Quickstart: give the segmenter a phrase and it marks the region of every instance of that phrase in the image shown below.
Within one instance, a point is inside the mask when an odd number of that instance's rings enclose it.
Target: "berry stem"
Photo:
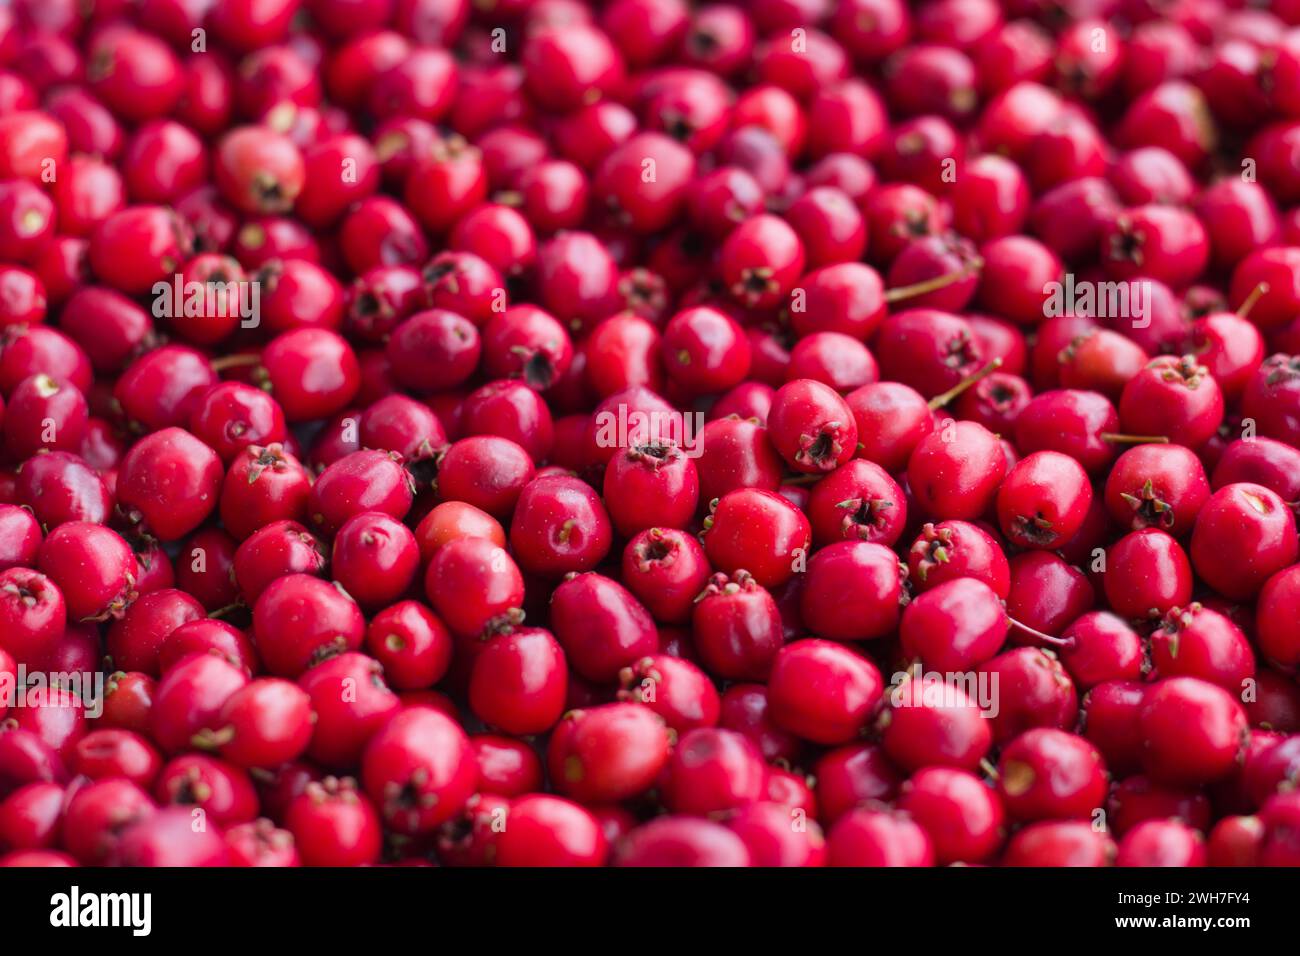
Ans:
[[[1236,313],[1239,318],[1245,319],[1261,297],[1269,292],[1271,286],[1266,282],[1260,282],[1247,297],[1238,308]]]
[[[933,398],[927,404],[932,411],[943,407],[993,372],[1000,368],[1003,363],[1002,358],[994,358],[977,371],[968,376],[948,390]]]
[[[892,288],[885,291],[883,297],[886,303],[891,303],[922,295],[944,288],[961,280],[982,268],[983,263],[982,259],[975,259],[964,268],[910,285]]]
[[[1012,617],[1008,616],[1009,622],[1014,626],[1024,632],[1047,644],[1060,648],[1067,648],[1073,646],[1073,641],[1049,635],[1025,624]]]
[[[234,354],[216,358],[211,361],[212,369],[218,373],[230,368],[254,366],[260,364],[261,356],[257,354]]]
[[[1104,432],[1100,436],[1104,441],[1121,444],[1134,444],[1155,443],[1168,444],[1170,439],[1166,436],[1149,436]]]

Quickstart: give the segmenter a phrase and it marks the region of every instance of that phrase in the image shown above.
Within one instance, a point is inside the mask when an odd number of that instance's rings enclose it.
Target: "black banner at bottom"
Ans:
[[[0,872],[0,919],[9,939],[78,933],[131,944],[134,938],[172,942],[291,938],[295,943],[363,941],[394,933],[429,935],[433,945],[481,933],[493,943],[534,942],[568,924],[587,938],[630,943],[639,935],[680,926],[694,943],[713,937],[733,945],[740,938],[763,940],[787,926],[801,934],[839,931],[875,937],[880,932],[945,936],[971,930],[986,936],[1005,926],[1023,940],[1032,932],[1121,936],[1196,932],[1217,940],[1260,929],[1277,933],[1295,926],[1294,887],[1283,870],[1020,870],[959,867],[933,870],[674,870],[528,871],[403,868],[336,870],[12,870]]]

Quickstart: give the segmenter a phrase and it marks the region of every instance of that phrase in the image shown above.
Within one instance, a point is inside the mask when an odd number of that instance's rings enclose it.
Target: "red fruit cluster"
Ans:
[[[890,865],[1300,865],[1300,5],[993,0],[770,0],[695,5],[684,0],[219,0],[14,0],[0,14],[0,865]]]

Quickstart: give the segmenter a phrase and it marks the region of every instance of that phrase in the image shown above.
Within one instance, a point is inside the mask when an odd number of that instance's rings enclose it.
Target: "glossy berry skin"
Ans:
[[[313,485],[308,507],[311,525],[323,533],[332,535],[351,517],[366,511],[378,511],[399,519],[405,516],[413,499],[412,480],[393,454],[364,449],[353,453],[327,467]]]
[[[1097,611],[1086,613],[1075,620],[1060,635],[1068,644],[1060,649],[1060,658],[1081,692],[1107,681],[1135,681],[1141,678],[1149,667],[1142,638],[1120,618],[1108,612]]]
[[[1219,685],[1231,692],[1240,690],[1255,674],[1255,658],[1245,634],[1228,617],[1194,602],[1185,608],[1174,608],[1162,619],[1160,627],[1152,634],[1150,644],[1152,662],[1156,674],[1161,677],[1184,676],[1198,677]]]
[[[100,525],[72,522],[57,527],[47,536],[38,553],[38,566],[60,589],[66,602],[68,617],[74,621],[120,617],[137,595],[135,588],[139,575],[139,567],[130,546],[116,533]]]
[[[1217,428],[1223,417],[1223,397],[1218,385],[1205,367],[1200,365],[1191,357],[1163,356],[1154,360],[1125,386],[1119,405],[1121,422],[1126,430],[1139,435],[1165,434],[1171,442],[1195,449],[1204,444]]]
[[[979,580],[989,586],[999,598],[1005,600],[1010,590],[1010,568],[1005,554],[995,538],[978,525],[967,521],[926,522],[908,552],[909,581],[916,590],[924,591],[956,578],[967,577]]]
[[[713,567],[725,573],[746,569],[760,585],[770,588],[783,584],[795,574],[797,560],[805,554],[811,542],[811,529],[805,514],[776,493],[757,489],[740,489],[724,495],[712,510],[703,538],[705,551]]]
[[[123,616],[109,627],[106,644],[115,666],[123,670],[143,672],[156,677],[161,673],[160,652],[170,635],[181,625],[204,618],[204,608],[190,596],[176,589],[163,589],[142,596],[127,608]]]
[[[987,585],[973,578],[957,578],[938,585],[917,596],[904,610],[899,630],[902,650],[910,658],[920,658],[927,668],[943,672],[966,671],[991,658],[1005,642],[1007,631],[1006,612],[994,591]]]
[[[740,733],[719,728],[698,728],[687,733],[679,740],[666,765],[663,795],[666,804],[675,812],[704,816],[745,806],[757,802],[763,794],[767,775],[767,769],[757,748]]]
[[[355,779],[331,777],[307,783],[303,791],[291,801],[284,816],[284,824],[293,837],[304,864],[308,866],[354,866],[370,864],[378,861],[382,842],[380,819],[372,802],[357,789]]]
[[[884,636],[897,628],[904,592],[901,566],[896,556],[884,545],[860,541],[841,541],[823,548],[814,554],[807,566],[800,601],[801,617],[805,626],[816,635],[834,640],[867,640]]]
[[[413,533],[404,525],[383,512],[364,512],[345,521],[334,540],[331,563],[332,574],[344,590],[364,607],[380,607],[393,602],[404,594],[416,577],[419,561],[419,550]]]
[[[633,446],[612,458],[605,471],[603,496],[613,524],[620,535],[629,537],[652,526],[675,528],[685,527],[695,513],[699,498],[699,481],[694,461],[672,442],[659,442]]]
[[[916,444],[934,429],[934,416],[920,393],[902,383],[886,381],[866,384],[850,392],[845,399],[853,413],[857,424],[860,447],[856,455],[877,464],[892,474],[904,469]]]
[[[1266,581],[1260,592],[1256,608],[1256,637],[1261,651],[1266,657],[1288,667],[1300,659],[1300,637],[1293,626],[1300,603],[1300,570],[1295,564],[1279,571]]]
[[[240,595],[247,604],[252,604],[270,584],[283,575],[293,573],[322,574],[328,564],[328,548],[305,527],[295,522],[286,520],[264,526],[239,545],[233,556],[232,571]],[[207,560],[206,556],[193,555],[195,559]]]
[[[864,727],[880,703],[883,687],[879,671],[871,662],[840,645],[825,640],[809,639],[789,645],[777,653],[769,680],[769,697],[773,719],[777,725],[816,743],[834,745],[848,742]]]
[[[362,779],[366,792],[375,802],[388,825],[399,832],[414,834],[427,833],[459,812],[472,793],[477,775],[477,768],[468,738],[454,721],[432,708],[418,706],[405,709],[392,717],[371,739],[362,758]]]
[[[401,702],[384,681],[383,669],[376,661],[358,653],[348,652],[328,659],[310,668],[298,678],[299,685],[310,697],[315,719],[314,731],[307,755],[311,760],[329,768],[356,766],[369,739],[401,706]]]
[[[573,668],[581,676],[591,681],[604,682],[615,680],[622,669],[658,649],[658,636],[652,617],[627,589],[614,580],[595,573],[573,576],[556,588],[551,597],[551,625]]]
[[[506,733],[519,736],[545,732],[557,722],[563,712],[568,685],[565,654],[550,632],[537,628],[516,628],[507,633],[491,638],[474,657],[469,690],[471,709],[486,723]]]
[[[1246,731],[1246,718],[1240,704],[1226,691],[1205,681],[1191,677],[1172,677],[1155,684],[1145,696],[1139,718],[1144,744],[1143,763],[1152,779],[1175,784],[1198,785],[1222,778],[1230,771],[1243,745]]]
[[[280,520],[300,521],[306,517],[310,496],[311,482],[307,472],[300,462],[278,443],[269,446],[249,445],[235,455],[223,480],[219,504],[219,510],[225,529],[238,538],[246,539],[259,529]]]
[[[1178,445],[1137,445],[1122,454],[1106,477],[1105,502],[1112,519],[1122,527],[1135,531],[1144,528],[1158,528],[1176,536],[1183,536],[1193,527],[1202,507],[1210,496],[1209,484],[1200,460],[1188,449]]]
[[[935,849],[929,835],[909,817],[901,813],[889,813],[864,808],[853,810],[840,818],[828,837],[828,866],[933,866],[935,862]]]
[[[1110,837],[1093,829],[1091,822],[1073,821],[1042,821],[1020,829],[1008,842],[1002,858],[1002,865],[1037,867],[1047,866],[1098,867],[1111,865],[1117,853],[1117,847]]]
[[[620,672],[619,699],[642,703],[660,716],[678,735],[697,727],[713,726],[718,722],[721,705],[718,693],[709,677],[696,665],[688,661],[661,653],[644,658]]]
[[[678,312],[665,326],[660,344],[664,368],[671,379],[693,394],[710,394],[723,392],[744,380],[750,368],[750,346],[742,328],[731,318],[718,310],[706,307],[697,307]]]
[[[446,673],[452,657],[453,639],[445,625],[421,603],[409,600],[392,604],[373,616],[367,628],[366,651],[383,665],[385,676],[392,685],[402,690],[419,689],[436,684]]]
[[[9,656],[9,661],[37,666],[63,633],[68,611],[62,590],[47,575],[21,567],[13,567],[0,572],[0,622],[5,623],[4,636],[0,644]]]
[[[220,460],[214,451],[180,428],[168,428],[147,436],[131,448],[124,459],[118,476],[117,493],[118,503],[131,521],[140,522],[153,534],[165,541],[177,540],[197,528],[217,506],[223,471]]]
[[[1243,482],[1226,485],[1214,492],[1201,510],[1192,536],[1191,553],[1193,564],[1199,576],[1218,592],[1233,599],[1242,600],[1253,597],[1270,575],[1295,561],[1297,554],[1296,522],[1294,513],[1276,493],[1260,485]]]
[[[781,459],[771,445],[766,428],[755,418],[742,419],[737,416],[729,416],[707,423],[699,437],[700,455],[696,462],[700,485],[701,501],[711,501],[739,488],[757,488],[774,492],[779,487],[784,469]]]
[[[998,789],[1009,815],[1017,820],[1026,821],[1045,819],[1089,819],[1095,809],[1102,806],[1107,790],[1108,782],[1104,765],[1095,748],[1083,738],[1056,729],[1040,728],[1027,731],[1010,742],[1003,750],[999,763]]]
[[[883,749],[895,765],[914,771],[933,764],[974,770],[993,744],[991,723],[981,710],[980,703],[968,695],[960,686],[945,683],[933,677],[908,677],[893,684],[887,698],[890,707],[882,738]]]
[[[927,514],[937,518],[970,520],[980,517],[994,501],[1000,484],[1007,471],[1007,461],[996,438],[984,427],[972,422],[957,421],[946,425],[921,440],[911,455],[907,470],[910,487],[918,502]]]
[[[512,550],[525,570],[531,573],[552,578],[592,569],[606,556],[612,544],[612,528],[608,514],[598,495],[583,481],[562,475],[537,478],[525,485],[519,495],[510,526],[509,537]]]
[[[452,631],[464,637],[477,636],[487,628],[509,621],[511,611],[523,605],[524,581],[516,564],[506,551],[489,540],[480,538],[462,538],[440,548],[429,565],[425,578],[425,591],[433,608]]]
[[[1122,867],[1196,867],[1205,865],[1207,857],[1204,839],[1198,832],[1178,820],[1147,820],[1123,836],[1118,848],[1115,865]]]
[[[777,391],[768,418],[768,432],[774,447],[789,466],[799,472],[811,474],[830,471],[843,464],[855,454],[857,440],[857,423],[848,405],[835,391],[821,383],[806,378],[788,383]]]
[[[608,853],[608,842],[596,818],[586,809],[560,797],[534,793],[512,802],[508,812],[509,824],[495,842],[495,863],[500,866],[598,866],[603,864]]]
[[[1072,538],[1082,525],[1092,500],[1092,490],[1086,472],[1072,459],[1059,453],[1045,451],[1028,455],[1010,469],[998,490],[996,505],[1000,525],[1008,540],[1020,547],[1050,549]]]
[[[331,416],[347,407],[359,388],[360,371],[355,352],[345,339],[328,329],[316,328],[300,328],[285,332],[271,341],[262,352],[262,364],[271,390],[290,423]]]
[[[493,435],[481,435],[461,439],[450,446],[438,461],[438,490],[446,499],[466,501],[502,520],[508,518],[522,491],[535,475],[532,460],[525,448],[508,439]]]
[[[292,574],[276,580],[261,593],[254,607],[254,628],[261,658],[270,673],[287,678],[295,678],[313,664],[333,655],[358,648],[364,636],[365,622],[360,608],[334,584],[306,574]]]
[[[571,711],[562,720],[551,737],[547,752],[547,765],[551,778],[566,796],[588,805],[620,801],[639,795],[655,783],[669,758],[668,728],[659,716],[643,704],[622,702]]]
[[[765,680],[784,641],[784,631],[779,607],[769,591],[761,586],[748,572],[741,570],[730,576],[723,574],[714,575],[695,601],[692,616],[692,628],[696,650],[707,671],[715,675],[734,680]]]
[[[855,459],[838,468],[813,486],[808,512],[815,542],[823,544],[844,540],[858,540],[892,546],[902,533],[907,521],[906,500],[897,483],[879,466],[870,461]]]
[[[1191,598],[1192,586],[1191,566],[1185,551],[1170,535],[1156,529],[1148,528],[1125,535],[1107,551],[1104,584],[1106,597],[1113,611],[1122,617],[1139,620],[1162,615],[1173,607],[1186,605]]]
[[[1005,815],[1000,801],[992,790],[971,773],[946,767],[931,767],[918,772],[903,786],[898,805],[929,834],[934,846],[936,863],[945,865],[957,862],[978,863],[988,860],[1002,844]]]
[[[193,654],[174,665],[159,683],[150,713],[151,737],[169,754],[181,753],[192,747],[195,736],[205,731],[213,732],[221,726],[221,709],[229,697],[248,682],[247,676],[233,665],[215,655]]]
[[[682,624],[690,618],[695,600],[708,582],[710,570],[704,550],[695,537],[679,530],[653,527],[639,533],[629,541],[622,558],[622,578],[626,586],[646,607],[659,623]]]

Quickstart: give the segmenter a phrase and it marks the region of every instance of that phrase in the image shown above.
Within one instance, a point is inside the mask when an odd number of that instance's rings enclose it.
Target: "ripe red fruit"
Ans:
[[[650,614],[627,589],[612,579],[593,573],[576,575],[558,586],[551,596],[551,625],[574,670],[588,680],[603,682],[615,679],[623,668],[658,650],[658,634]]]
[[[640,703],[615,703],[569,712],[557,727],[551,738],[547,758],[551,778],[565,794],[587,805],[624,800],[642,793],[654,783],[668,758],[668,732],[662,718]]]
[[[800,379],[783,386],[774,397],[768,417],[768,434],[776,450],[791,467],[802,473],[829,472],[848,461],[856,451],[858,432],[856,420],[848,405],[835,391],[822,383],[806,379]]]
[[[275,675],[290,678],[296,677],[322,659],[359,648],[365,631],[365,620],[357,604],[334,584],[306,574],[291,574],[274,581],[262,591],[254,606],[253,623],[259,653],[267,669]]]
[[[418,689],[435,685],[445,674],[452,658],[453,643],[451,635],[444,624],[421,603],[411,600],[397,602],[374,615],[367,629],[366,646],[368,653],[381,663],[388,681],[402,690]]]
[[[412,835],[428,833],[460,811],[474,791],[477,778],[477,767],[468,737],[454,721],[430,707],[414,706],[397,713],[370,739],[362,759],[362,778],[365,790],[378,807],[385,822],[397,832]]]
[[[513,801],[508,810],[508,824],[494,842],[496,864],[502,866],[598,866],[603,864],[608,853],[608,842],[598,820],[588,810],[562,798],[544,794],[534,793]]]
[[[123,459],[116,487],[118,503],[132,523],[143,525],[143,530],[165,541],[177,540],[197,528],[217,506],[223,472],[220,460],[212,449],[180,428],[167,428],[145,437],[135,444]]]
[[[634,445],[612,458],[605,471],[603,497],[615,528],[622,536],[629,537],[649,527],[680,528],[687,526],[694,514],[699,500],[699,484],[695,463],[674,442],[660,441]]]
[[[760,585],[771,588],[781,585],[794,576],[811,543],[811,531],[807,516],[779,494],[763,490],[746,488],[730,492],[719,499],[705,522],[704,547],[711,564],[726,574],[746,569]]]
[[[1091,822],[1073,821],[1042,821],[1023,828],[1010,838],[1002,858],[1002,865],[1038,867],[1049,866],[1093,867],[1110,866],[1115,859],[1117,848],[1113,840],[1106,834],[1095,830]]]
[[[26,568],[16,567],[0,571],[0,623],[4,624],[0,646],[10,655],[10,660],[38,667],[63,632],[68,611],[63,594],[57,585],[45,575]]]
[[[700,592],[694,606],[692,625],[695,647],[703,664],[712,673],[732,680],[765,680],[784,641],[784,631],[779,608],[770,592],[759,584],[748,572],[741,570],[730,576],[719,574],[713,576],[705,589]]]
[[[664,816],[638,827],[624,838],[614,852],[614,865],[640,867],[742,867],[751,865],[751,856],[743,840],[733,832],[720,824],[690,816]]]
[[[935,517],[970,520],[980,517],[994,501],[999,486],[1007,470],[1007,460],[996,437],[982,426],[972,422],[957,421],[948,423],[919,441],[909,460],[907,474],[911,491],[926,513]]]
[[[224,758],[241,767],[276,767],[298,758],[307,748],[312,736],[313,722],[310,697],[296,685],[277,678],[265,678],[252,681],[235,692],[223,704],[218,720],[220,727],[206,738],[219,749]]]
[[[1197,516],[1210,495],[1203,465],[1193,452],[1179,445],[1148,444],[1136,446],[1124,452],[1116,462],[1106,479],[1105,502],[1110,516],[1124,528],[1135,531],[1144,528],[1158,528],[1180,537],[1195,525]]]
[[[750,805],[761,799],[765,789],[767,769],[757,748],[744,736],[733,731],[715,728],[697,728],[684,735],[673,750],[664,771],[663,800],[672,812],[705,816]]]
[[[150,710],[151,737],[169,754],[181,753],[193,747],[195,737],[202,732],[214,732],[221,727],[221,710],[227,699],[248,682],[247,676],[233,665],[215,655],[193,654],[174,665],[159,683]]]
[[[1184,606],[1190,601],[1192,590],[1191,566],[1181,546],[1167,533],[1152,527],[1126,534],[1107,551],[1103,581],[1107,600],[1115,612],[1122,617],[1139,620],[1158,617],[1176,606]]]
[[[419,550],[413,533],[404,525],[383,512],[364,512],[350,518],[342,525],[334,539],[331,562],[333,576],[342,588],[363,607],[379,607],[390,603],[404,595],[415,578],[419,562]]]
[[[618,694],[619,699],[642,703],[661,717],[671,729],[680,734],[697,727],[713,726],[718,722],[721,707],[719,695],[712,682],[699,667],[688,661],[661,653],[643,658],[634,665],[620,671],[621,689]]]
[[[606,556],[612,543],[612,530],[608,514],[599,497],[589,485],[579,479],[563,475],[550,475],[528,482],[519,494],[509,532],[511,547],[523,568],[531,573],[552,578],[592,569]]]
[[[1001,845],[1004,838],[1004,813],[1000,800],[992,789],[970,773],[946,767],[929,767],[918,772],[903,785],[897,805],[924,829],[933,842],[936,862],[943,865],[959,862],[976,864],[988,860]]]
[[[773,720],[777,725],[811,741],[826,745],[843,744],[854,738],[867,724],[881,701],[883,682],[874,664],[845,647],[826,640],[808,639],[786,646],[776,656],[769,679],[769,697]]]
[[[1229,773],[1243,747],[1246,731],[1245,713],[1238,701],[1221,688],[1194,677],[1173,677],[1158,682],[1146,693],[1139,716],[1141,737],[1145,745],[1142,761],[1152,779],[1177,784],[1199,785],[1220,779]]]
[[[1091,819],[1094,811],[1102,807],[1108,788],[1106,770],[1099,754],[1084,738],[1056,729],[1040,728],[1027,731],[1013,740],[1004,748],[999,761],[997,786],[1008,815],[1019,821],[1047,819]]]
[[[673,528],[652,527],[637,534],[629,540],[622,559],[622,578],[625,585],[646,607],[659,623],[684,624],[691,616],[694,602],[708,582],[710,570],[704,550],[694,536]]]
[[[381,853],[382,839],[380,819],[371,801],[356,789],[356,781],[351,778],[338,779],[333,776],[307,783],[303,791],[291,801],[284,815],[284,821],[306,866],[359,866],[376,863]]]
[[[1053,549],[1070,540],[1082,526],[1092,500],[1092,490],[1086,472],[1072,459],[1057,452],[1043,451],[1028,455],[1010,469],[998,490],[996,504],[999,522],[1004,533],[1012,543],[1026,548]]]
[[[840,541],[820,549],[810,560],[804,577],[800,602],[801,617],[805,626],[815,634],[834,640],[867,640],[884,636],[897,629],[901,607],[905,598],[903,569],[896,555],[883,545],[860,541]]]
[[[1176,820],[1147,820],[1125,834],[1120,842],[1115,862],[1116,866],[1159,867],[1194,867],[1206,865],[1207,857],[1204,839],[1199,832]]]
[[[479,636],[486,628],[499,626],[516,617],[524,599],[524,583],[518,567],[506,551],[489,540],[480,538],[462,538],[440,547],[429,565],[425,578],[425,590],[431,604],[453,632],[465,637]]]
[[[921,593],[904,610],[899,630],[902,651],[909,658],[919,658],[928,669],[951,673],[970,670],[990,659],[1005,642],[1008,625],[1006,611],[994,591],[987,585],[974,578],[956,578]]]
[[[855,459],[838,468],[815,485],[807,508],[814,538],[820,545],[845,540],[858,540],[893,546],[906,526],[907,514],[905,498],[897,483],[878,465],[866,460]]]
[[[489,639],[474,656],[469,687],[470,706],[476,715],[490,726],[512,735],[540,734],[550,729],[560,718],[564,710],[568,684],[565,653],[550,632],[537,628],[512,628],[509,632]]]
[[[1191,543],[1192,562],[1199,576],[1218,592],[1230,598],[1241,600],[1253,597],[1270,575],[1295,561],[1297,556],[1296,520],[1293,511],[1276,493],[1260,485],[1243,482],[1222,487],[1211,495],[1198,516]]]
[[[38,552],[38,566],[59,588],[66,603],[68,616],[75,621],[88,619],[103,620],[109,617],[120,617],[137,596],[136,585],[140,570],[131,548],[118,534],[103,526],[80,522],[69,522],[51,531]]]

